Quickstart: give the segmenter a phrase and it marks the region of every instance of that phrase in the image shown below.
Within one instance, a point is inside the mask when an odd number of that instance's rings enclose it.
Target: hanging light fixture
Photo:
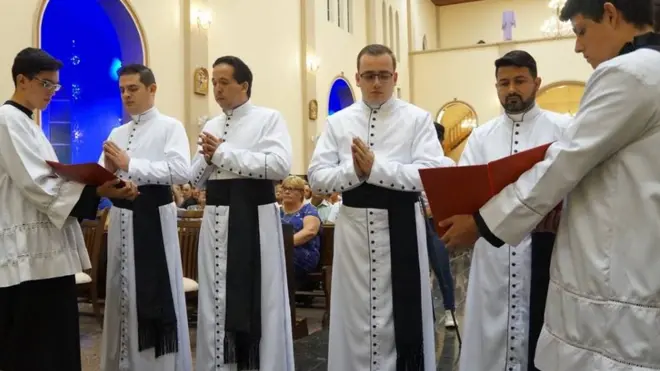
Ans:
[[[552,9],[554,14],[550,18],[546,19],[540,28],[541,32],[546,36],[551,37],[558,37],[570,35],[573,31],[571,22],[564,22],[560,21],[559,17],[561,10],[565,4],[567,0],[549,0],[548,7]]]

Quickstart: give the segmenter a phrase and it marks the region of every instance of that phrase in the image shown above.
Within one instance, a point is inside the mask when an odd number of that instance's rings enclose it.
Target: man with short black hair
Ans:
[[[206,188],[206,203],[199,244],[199,292],[196,369],[200,371],[235,370],[294,371],[292,330],[288,290],[281,221],[272,182],[286,178],[290,172],[292,157],[291,141],[286,122],[279,111],[254,105],[250,101],[253,80],[250,68],[239,57],[225,56],[214,61],[212,75],[213,93],[224,114],[207,122],[200,136],[198,151],[193,160],[193,184],[201,189]]]
[[[107,282],[101,364],[101,371],[192,371],[192,359],[189,337],[180,248],[177,229],[177,208],[172,198],[171,185],[186,184],[190,177],[190,148],[185,128],[180,121],[160,113],[154,105],[157,88],[154,73],[141,63],[123,66],[119,71],[119,88],[124,106],[133,119],[129,123],[113,129],[104,145],[100,163],[121,178],[138,183],[139,195],[133,202],[114,202],[109,215]]]
[[[552,224],[559,220],[559,215],[553,212],[547,218],[549,226],[542,223],[537,230],[527,236],[518,245],[505,245],[497,249],[481,238],[475,245],[472,258],[465,313],[465,348],[461,351],[460,364],[462,370],[533,370],[533,355],[542,324],[548,284],[548,271],[556,227]],[[534,102],[542,82],[538,74],[536,61],[528,52],[514,49],[495,61],[496,88],[498,97],[505,113],[474,129],[469,138],[459,161],[459,165],[481,165],[544,144],[558,140],[564,130],[572,120],[570,116],[543,110]]]
[[[653,33],[652,6],[650,0],[568,0],[560,15],[562,21],[570,20],[576,34],[575,51],[582,54],[595,70],[587,83],[580,107],[573,121],[558,140],[549,147],[545,158],[494,197],[474,215],[457,215],[439,223],[449,229],[442,239],[452,248],[471,245],[481,235],[495,246],[518,245],[557,204],[566,198],[553,254],[543,329],[538,341],[535,363],[540,370],[660,370],[660,353],[658,349],[658,319],[660,315],[660,282],[658,275],[660,228],[660,162],[658,158],[660,137],[660,35]]]
[[[454,165],[453,161],[445,157],[437,137],[430,114],[411,104],[393,97],[394,87],[398,77],[394,55],[387,46],[375,44],[364,47],[358,54],[356,80],[362,92],[362,100],[332,115],[318,141],[309,167],[308,178],[313,191],[326,194],[341,191],[342,203],[334,235],[334,257],[330,319],[328,371],[362,370],[435,370],[435,344],[424,212],[419,202],[422,186],[418,169]]]
[[[95,219],[100,197],[131,199],[136,196],[137,190],[130,181],[119,186],[119,180],[109,182],[97,188],[70,181],[54,176],[46,161],[58,161],[55,151],[38,124],[33,121],[33,110],[44,110],[60,87],[58,73],[63,64],[41,49],[27,48],[16,54],[11,73],[16,88],[10,100],[0,107],[0,222],[0,371],[43,371],[54,370],[81,371],[81,365],[76,280],[75,275],[91,267],[80,225],[76,219]]]

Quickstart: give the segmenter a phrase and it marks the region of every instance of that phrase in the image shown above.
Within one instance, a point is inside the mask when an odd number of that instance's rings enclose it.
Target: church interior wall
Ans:
[[[305,169],[305,162],[300,155],[304,152],[303,121],[303,103],[301,89],[302,85],[300,55],[302,51],[301,40],[301,7],[299,1],[250,0],[249,6],[245,1],[223,0],[208,1],[213,20],[208,32],[208,67],[210,72],[213,61],[224,55],[234,55],[244,60],[252,70],[254,78],[251,102],[255,104],[271,107],[280,111],[287,122],[292,140],[294,155],[292,173],[303,173]],[[221,109],[214,100],[211,90],[209,90],[208,101],[209,116],[214,116],[220,113]]]
[[[157,98],[158,108],[165,114],[184,121],[184,111],[183,38],[182,21],[180,15],[180,0],[131,0],[130,4],[137,15],[147,40],[148,57],[150,66],[155,72],[159,88]],[[38,27],[37,23],[43,0],[21,0],[12,5],[11,12],[4,12],[0,17],[0,31],[4,35],[11,35],[3,39],[3,46],[0,50],[0,65],[5,66],[5,72],[0,74],[0,94],[6,99],[10,97],[13,91],[13,84],[9,70],[14,58],[19,51],[28,46],[36,46]]]
[[[210,86],[207,97],[194,98],[202,102],[202,108],[191,110],[192,69],[205,64],[208,69],[217,57],[230,54],[243,58],[254,71],[253,103],[275,108],[282,112],[289,126],[294,150],[293,173],[305,173],[314,138],[323,129],[327,115],[328,96],[333,80],[342,73],[353,89],[356,101],[361,98],[355,79],[357,53],[367,43],[382,43],[390,46],[397,56],[399,77],[396,95],[418,105],[435,115],[444,104],[455,99],[465,101],[475,109],[480,124],[501,113],[500,106],[494,91],[493,60],[515,48],[528,50],[537,59],[544,86],[559,81],[586,81],[592,70],[573,50],[573,38],[539,39],[541,23],[553,13],[544,0],[488,0],[460,5],[434,7],[430,0],[319,0],[313,2],[312,13],[305,13],[305,1],[274,2],[267,0],[252,0],[251,6],[231,0],[123,0],[130,5],[140,22],[146,41],[149,64],[156,74],[159,86],[157,103],[160,110],[186,123],[192,147],[200,126],[191,122],[201,116],[214,116],[220,113]],[[10,66],[16,53],[27,45],[35,45],[36,20],[42,0],[22,0],[13,7],[13,13],[0,16],[0,31],[12,36],[5,39],[0,59],[4,66]],[[186,8],[198,3],[207,8],[213,20],[195,49],[186,45],[186,41],[196,30]],[[505,10],[516,11],[517,23],[512,42],[501,42],[501,13]],[[0,74],[0,91],[7,98],[12,92],[11,75]],[[310,120],[308,103],[316,98],[318,105],[317,120]],[[311,71],[305,63],[308,55],[316,59],[318,69]],[[426,34],[427,50],[408,53],[410,49],[419,49]],[[204,55],[201,62],[195,62],[190,53]],[[494,43],[474,46],[476,39]],[[336,17],[340,12],[343,18],[340,26]],[[328,21],[328,5],[332,13]]]
[[[11,12],[5,10],[0,16],[0,33],[5,36],[2,41],[2,48],[0,48],[0,64],[4,69],[0,75],[0,93],[2,96],[3,102],[10,97],[14,89],[10,71],[9,70],[17,53],[24,48],[33,44],[34,40],[34,32],[36,28],[34,22],[36,19],[41,0],[22,0],[11,6]]]
[[[361,99],[361,93],[355,81],[356,65],[356,57],[361,48],[365,46],[367,42],[366,7],[355,1],[338,0],[318,1],[323,5],[314,7],[314,20],[315,24],[314,33],[315,52],[309,52],[317,58],[318,69],[315,73],[315,93],[318,104],[318,115],[315,135],[323,130],[328,113],[329,94],[333,81],[338,77],[343,76],[347,81],[352,89],[355,101]]]
[[[410,4],[411,34],[411,51],[432,50],[438,48],[438,33],[439,29],[437,19],[437,7],[433,4],[431,0],[409,0]]]
[[[436,7],[438,43],[436,48],[443,49],[476,45],[481,39],[486,43],[495,43],[505,41],[502,27],[504,11],[513,11],[516,23],[512,31],[513,40],[526,40],[540,38],[544,36],[541,31],[541,26],[543,22],[554,14],[554,10],[548,7],[548,0],[486,0],[440,7]]]
[[[478,119],[478,124],[482,124],[501,113],[501,107],[495,91],[494,61],[507,52],[514,49],[526,50],[537,60],[539,75],[543,79],[542,87],[562,81],[586,81],[593,70],[581,56],[573,52],[575,38],[568,38],[537,40],[474,46],[468,48],[411,53],[411,67],[414,72],[412,84],[413,102],[435,115],[443,105],[455,99],[464,101],[475,109]]]

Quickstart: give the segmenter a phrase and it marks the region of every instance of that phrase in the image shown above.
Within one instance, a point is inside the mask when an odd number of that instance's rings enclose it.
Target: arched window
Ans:
[[[353,1],[351,0],[346,0],[346,19],[347,31],[350,33],[354,32],[353,31],[353,26],[352,11]]]
[[[394,37],[394,32],[393,13],[391,5],[389,8],[389,45],[393,50],[395,42]]]
[[[337,24],[341,29],[343,26],[343,21],[342,23],[343,13],[344,13],[342,7],[342,0],[337,0]]]
[[[327,19],[328,21],[332,21],[332,15],[331,0],[326,0],[326,5]]]
[[[426,50],[427,48],[427,36],[425,35],[423,36],[422,45],[422,50]]]
[[[395,17],[395,46],[396,54],[398,58],[401,58],[400,49],[400,42],[401,40],[400,33],[399,14],[397,10]]]
[[[387,8],[385,2],[384,0],[382,3],[382,42],[383,46],[388,44],[387,39],[387,33],[388,35],[387,28]]]

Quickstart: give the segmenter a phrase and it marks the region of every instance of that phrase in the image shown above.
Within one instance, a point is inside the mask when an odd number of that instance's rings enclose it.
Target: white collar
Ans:
[[[232,109],[227,109],[229,110],[223,111],[227,117],[234,117],[241,116],[248,112],[251,109],[252,105],[249,99],[246,102]]]
[[[153,107],[140,114],[131,116],[133,121],[136,125],[142,123],[149,121],[154,118],[155,118],[160,114],[158,110],[154,107]]]
[[[527,111],[520,113],[515,114],[505,113],[505,115],[510,121],[515,122],[522,122],[535,119],[541,112],[541,110],[535,102]]]
[[[392,96],[386,101],[379,105],[371,105],[366,102],[363,100],[361,101],[362,105],[363,108],[368,111],[374,110],[377,111],[379,110],[388,111],[393,107],[398,100],[396,97]]]

